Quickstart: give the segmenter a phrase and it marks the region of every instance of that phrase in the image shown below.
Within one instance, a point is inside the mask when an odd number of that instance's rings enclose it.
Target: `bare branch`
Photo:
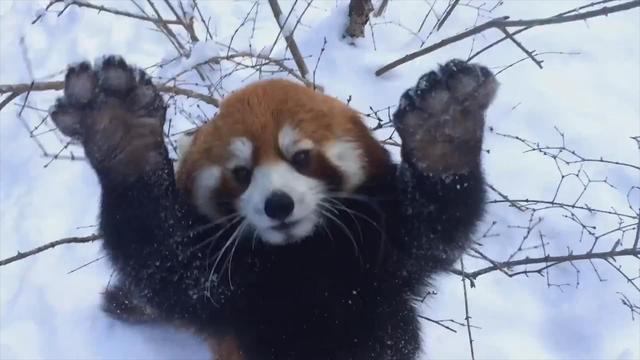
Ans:
[[[595,2],[589,4],[557,14],[553,17],[558,17],[570,14],[587,8],[605,4],[617,0],[603,0]],[[507,36],[495,41],[474,53],[467,58],[467,63],[484,52],[504,41],[510,38],[508,38]],[[536,26],[529,26],[520,29],[511,33],[513,37],[514,36],[523,32],[530,29],[534,28]]]
[[[423,315],[418,315],[419,318],[423,319],[438,325],[452,332],[456,333],[458,332],[454,329],[448,326],[443,323],[444,320],[435,320],[430,318]]]
[[[28,251],[23,252],[19,252],[14,256],[1,260],[0,261],[0,267],[11,263],[25,258],[42,252],[56,247],[60,245],[67,244],[88,243],[100,239],[102,236],[98,234],[94,234],[89,236],[83,237],[72,237],[60,239],[35,248]]]
[[[449,270],[453,273],[474,280],[478,277],[485,274],[502,269],[507,269],[519,266],[546,263],[552,264],[551,267],[561,263],[573,261],[600,259],[605,260],[611,258],[630,256],[638,258],[640,255],[640,249],[634,249],[630,248],[616,251],[598,252],[589,252],[581,254],[571,254],[563,256],[548,256],[536,258],[527,258],[516,260],[500,262],[496,262],[495,264],[475,271],[467,272],[457,269]],[[508,273],[507,275],[511,278],[519,273]],[[528,272],[538,272],[548,268],[546,267],[541,269]]]
[[[508,17],[502,17],[490,20],[482,24],[458,34],[442,40],[432,45],[404,56],[380,68],[375,72],[376,76],[380,76],[388,71],[417,58],[428,54],[443,47],[470,37],[490,29],[497,29],[513,27],[530,26],[539,26],[572,22],[600,16],[606,16],[613,13],[629,10],[640,6],[640,0],[633,0],[622,4],[609,7],[603,7],[599,9],[573,15],[559,16],[547,18],[520,20],[508,20]]]
[[[0,102],[0,111],[7,105],[12,101],[18,97],[21,93],[17,93],[13,92],[15,93],[9,93],[9,95],[4,99]]]
[[[436,26],[436,31],[439,31],[443,26],[455,9],[458,4],[459,4],[459,0],[453,0],[448,6],[444,14],[437,23]]]
[[[542,61],[537,59],[534,55],[533,52],[530,51],[511,34],[507,29],[503,27],[504,28],[499,28],[505,35],[510,40],[528,56],[541,70],[543,68],[542,63]]]
[[[64,2],[65,8],[71,6],[69,5],[74,5],[78,7],[85,8],[93,9],[99,12],[104,12],[145,21],[156,23],[162,23],[170,25],[181,25],[181,20],[171,20],[155,18],[137,14],[121,10],[108,7],[102,5],[98,5],[82,0],[52,0],[46,8],[48,10],[51,6],[55,4]],[[37,22],[42,16],[38,16],[32,23],[33,24]]]
[[[64,81],[51,81],[49,82],[35,82],[31,84],[14,84],[0,85],[0,94],[10,93],[9,97],[13,96],[13,99],[23,93],[37,91],[63,90],[64,86]],[[156,84],[160,92],[175,94],[176,95],[180,95],[196,99],[217,107],[219,106],[219,100],[211,96],[196,92],[191,90],[164,84]],[[5,98],[2,104],[4,105]]]
[[[373,16],[376,17],[380,17],[385,11],[388,5],[389,1],[390,0],[382,0],[378,7],[374,13]]]
[[[293,37],[293,34],[286,33],[283,27],[287,24],[281,24],[282,11],[279,5],[277,0],[269,0],[270,6],[277,23],[280,28],[280,30],[283,34],[288,47],[290,51],[302,78],[307,79],[308,74],[309,72],[298,46]]]
[[[475,360],[475,356],[474,351],[470,320],[468,299],[466,281],[466,279],[463,275],[461,278],[463,286],[464,301],[465,307],[465,319],[467,327],[467,331],[470,349],[471,359]],[[464,263],[462,259],[460,259],[461,269],[464,274]]]

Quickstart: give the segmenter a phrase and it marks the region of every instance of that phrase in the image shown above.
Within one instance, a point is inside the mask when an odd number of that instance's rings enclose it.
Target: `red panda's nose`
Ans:
[[[293,212],[294,206],[294,202],[290,195],[282,191],[273,191],[266,200],[265,203],[264,209],[267,216],[275,220],[283,221]]]

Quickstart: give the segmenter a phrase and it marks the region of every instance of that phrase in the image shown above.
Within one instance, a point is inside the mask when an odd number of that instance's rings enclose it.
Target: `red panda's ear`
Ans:
[[[179,188],[184,191],[188,191],[191,186],[191,182],[192,178],[191,174],[194,170],[188,159],[188,154],[195,142],[197,133],[199,128],[181,134],[177,140],[177,160],[174,166],[174,171],[176,175],[176,181]]]
[[[185,156],[192,145],[194,140],[197,129],[187,132],[180,135],[177,141],[177,149],[179,160]]]

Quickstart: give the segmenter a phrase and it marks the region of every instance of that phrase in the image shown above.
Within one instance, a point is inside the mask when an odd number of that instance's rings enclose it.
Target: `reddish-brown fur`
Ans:
[[[365,177],[375,176],[377,172],[384,171],[390,162],[388,154],[380,144],[370,133],[357,112],[334,98],[316,92],[310,89],[286,80],[269,80],[253,84],[232,94],[223,102],[215,119],[204,125],[195,133],[191,146],[184,157],[177,175],[178,186],[189,194],[192,190],[194,177],[198,170],[206,166],[217,165],[223,168],[231,155],[229,149],[230,142],[233,138],[244,137],[250,140],[254,147],[253,160],[254,165],[278,161],[285,158],[279,147],[278,138],[281,129],[286,125],[293,127],[304,138],[311,140],[314,144],[312,155],[312,166],[304,174],[320,179],[329,184],[341,174],[321,152],[322,147],[333,140],[345,138],[358,144],[362,151]],[[210,345],[219,360],[239,360],[243,358],[233,337],[209,338]],[[211,197],[217,201],[234,200],[245,190],[233,181],[231,176],[227,171],[223,176],[219,185]]]
[[[210,337],[207,341],[211,352],[213,355],[213,360],[243,360],[244,356],[239,348],[236,338],[228,335],[227,337]]]
[[[374,139],[356,111],[339,101],[292,82],[284,80],[269,80],[256,83],[234,93],[224,100],[215,119],[201,127],[194,137],[191,147],[185,156],[177,176],[179,186],[186,192],[191,192],[195,173],[204,166],[213,165],[223,166],[229,157],[229,141],[237,137],[244,137],[250,140],[254,146],[253,161],[254,165],[276,161],[283,158],[278,145],[278,134],[285,125],[290,125],[299,132],[302,137],[313,141],[315,149],[320,149],[326,144],[336,139],[345,138],[355,142],[361,147],[364,158],[365,177],[372,176],[390,162],[388,155],[381,145]],[[324,156],[316,150],[312,153],[313,165],[308,175],[327,181],[335,175]],[[223,177],[221,183],[216,192],[216,197],[236,198],[243,190],[231,178],[227,172]]]

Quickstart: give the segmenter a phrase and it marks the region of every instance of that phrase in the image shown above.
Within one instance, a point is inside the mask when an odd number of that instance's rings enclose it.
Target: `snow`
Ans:
[[[539,52],[581,52],[577,55],[543,54],[543,71],[528,59],[498,75],[501,87],[487,117],[487,126],[496,130],[485,134],[484,168],[490,183],[512,197],[550,199],[559,180],[553,162],[527,150],[520,144],[495,133],[514,134],[550,145],[562,144],[555,127],[564,132],[567,145],[586,155],[638,164],[638,148],[628,137],[640,135],[640,11],[636,10],[571,24],[535,28],[517,36],[522,43]],[[185,329],[150,326],[133,326],[110,320],[99,309],[100,293],[109,282],[112,270],[105,258],[72,273],[67,272],[104,255],[99,242],[60,247],[0,268],[0,359],[60,358],[209,359],[205,343]],[[513,358],[640,358],[640,331],[615,292],[622,292],[637,300],[637,293],[609,266],[598,264],[604,282],[599,282],[588,263],[576,264],[581,270],[580,286],[575,288],[575,270],[568,264],[552,271],[553,282],[573,284],[560,291],[538,276],[508,278],[498,272],[478,278],[475,288],[468,288],[472,323],[475,352],[478,359]],[[210,14],[213,40],[205,40],[202,24],[195,24],[201,40],[191,48],[191,57],[170,62],[177,54],[162,34],[150,30],[152,24],[72,6],[61,16],[48,12],[35,26],[30,24],[47,1],[2,1],[0,8],[0,84],[31,81],[18,43],[24,35],[36,80],[56,73],[59,81],[67,64],[113,52],[144,68],[164,60],[170,64],[150,71],[155,77],[170,78],[211,57],[224,54],[231,37],[236,50],[257,49],[276,58],[288,57],[283,40],[270,49],[279,28],[267,6],[260,4],[258,17],[240,26],[252,2],[197,2],[205,14]],[[342,39],[347,2],[313,2],[294,36],[312,72],[325,37],[328,43],[314,75],[327,92],[365,113],[397,104],[400,94],[426,72],[451,58],[467,58],[472,41],[457,43],[399,67],[378,78],[373,72],[381,66],[419,48],[421,41],[397,24],[416,30],[429,6],[427,2],[390,2],[383,18],[374,18],[375,47],[370,27],[355,46]],[[88,163],[59,160],[44,168],[47,162],[18,119],[18,107],[10,105],[0,112],[0,259],[59,238],[92,234],[95,225],[98,211],[99,185]],[[590,176],[595,179],[608,179],[618,190],[596,182],[582,200],[600,208],[629,211],[625,189],[638,184],[638,173],[631,169],[590,166]],[[521,241],[522,231],[508,225],[526,225],[528,217],[504,206],[490,205],[480,233],[496,220],[494,231],[501,236],[484,239],[483,250],[504,260]],[[433,319],[465,319],[460,278],[442,274],[436,281],[437,292],[419,310]],[[425,358],[450,359],[469,358],[468,341],[464,327],[453,333],[426,321],[424,325]],[[578,243],[579,229],[558,214],[545,216],[538,228],[546,234],[550,251],[564,255],[568,243],[580,250],[591,245]],[[218,83],[212,91],[219,97],[261,77],[278,76],[246,69],[224,77],[237,65],[226,62],[204,72]],[[549,16],[584,3],[572,2],[512,2],[507,2],[492,15],[528,18]],[[215,108],[183,98],[184,110],[169,109],[174,134],[187,129],[215,114]],[[525,56],[521,50],[506,41],[475,60],[496,70]],[[473,25],[477,12],[471,7],[460,7],[426,45],[431,44]],[[47,110],[59,93],[31,93],[30,105]],[[582,188],[575,178],[569,178],[558,198],[570,202]],[[185,87],[204,93],[209,89],[190,84],[201,80],[191,72],[179,78]],[[39,139],[54,154],[62,146],[53,132]],[[476,50],[502,34],[489,31],[476,39]],[[129,2],[107,1],[103,4],[132,12],[139,11]],[[615,219],[592,217],[601,230],[615,226]],[[24,118],[30,125],[38,124],[40,113],[25,111]],[[468,256],[464,265],[472,270],[485,264]],[[292,27],[305,4],[300,4],[284,28]],[[630,193],[631,204],[638,209],[640,191]],[[621,258],[619,264],[638,269],[635,260]],[[608,250],[616,239],[601,242],[598,251]],[[433,23],[429,21],[419,35],[426,37]],[[293,3],[280,1],[285,15]],[[178,26],[173,27],[183,40],[189,38]],[[622,242],[628,243],[632,235],[628,232]],[[391,133],[382,131],[377,134],[383,138]]]
[[[192,48],[189,58],[183,61],[182,62],[183,70],[187,70],[194,67],[195,65],[203,63],[211,59],[220,55],[220,46],[213,41],[200,41],[195,44]]]

